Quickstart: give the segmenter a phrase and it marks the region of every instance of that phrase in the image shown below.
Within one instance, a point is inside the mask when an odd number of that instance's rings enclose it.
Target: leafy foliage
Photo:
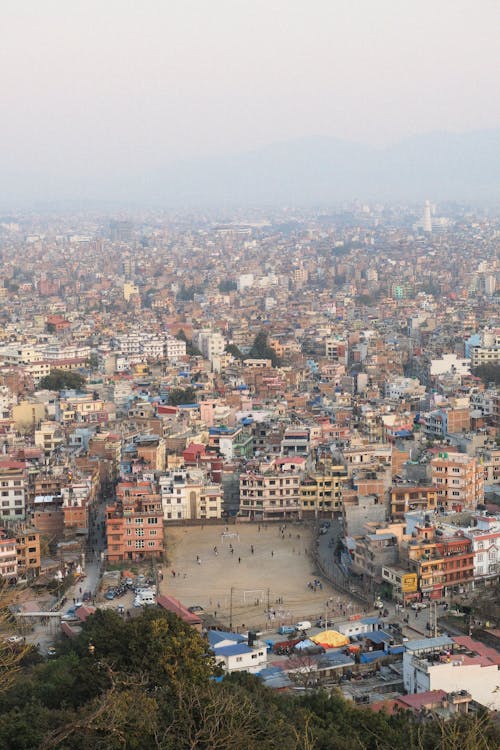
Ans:
[[[490,383],[493,383],[498,386],[500,383],[500,364],[491,363],[479,366],[473,370],[473,374],[480,378],[486,386]]]
[[[230,279],[226,279],[219,282],[218,288],[221,293],[227,293],[231,291],[236,291],[237,287],[236,281]]]
[[[279,358],[273,349],[268,345],[267,340],[268,337],[265,331],[261,330],[256,336],[251,349],[248,355],[248,358],[255,359],[270,359],[273,367],[279,367],[281,363]]]
[[[81,390],[86,381],[82,375],[73,371],[65,371],[57,369],[54,369],[46,376],[41,379],[39,385],[40,389],[45,389],[58,391],[68,389]]]
[[[314,691],[301,696],[278,694],[263,686],[259,679],[245,673],[230,674],[220,683],[212,679],[217,671],[204,638],[172,614],[150,609],[133,618],[123,618],[111,611],[100,611],[87,619],[79,636],[60,645],[58,657],[28,670],[0,694],[0,747],[15,750],[234,750],[448,750],[492,750],[499,746],[500,732],[485,714],[460,716],[448,722],[430,718],[423,721],[402,710],[391,715],[382,712],[376,713],[348,702],[336,691]]]
[[[230,354],[237,359],[241,360],[245,359],[243,354],[237,345],[233,344],[229,344],[227,345],[226,346],[226,352]]]
[[[189,386],[185,388],[173,388],[169,393],[169,404],[176,406],[182,404],[191,404],[197,402],[197,393],[195,387]]]

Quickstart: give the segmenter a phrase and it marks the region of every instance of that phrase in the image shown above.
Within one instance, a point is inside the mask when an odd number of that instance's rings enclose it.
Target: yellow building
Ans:
[[[12,415],[16,428],[20,429],[30,427],[36,427],[45,417],[45,405],[42,403],[26,401],[23,401],[12,407]]]
[[[347,475],[347,471],[342,465],[331,467],[327,473],[319,473],[309,474],[304,477],[300,487],[300,498],[299,502],[300,516],[304,518],[330,517],[336,512],[342,512],[342,483]]]
[[[131,282],[125,282],[123,286],[123,297],[127,303],[131,298],[133,296],[139,295],[139,289],[137,285]]]

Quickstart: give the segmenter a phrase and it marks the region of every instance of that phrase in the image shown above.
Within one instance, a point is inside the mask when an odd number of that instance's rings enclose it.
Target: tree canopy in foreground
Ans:
[[[405,711],[390,715],[359,708],[343,699],[339,692],[316,691],[298,696],[273,692],[251,675],[240,673],[217,680],[219,673],[204,638],[172,614],[149,608],[136,617],[124,618],[112,611],[99,611],[85,622],[80,635],[59,645],[56,657],[47,661],[36,659],[27,660],[20,673],[14,672],[0,695],[0,747],[12,750],[182,750],[350,750],[354,748],[376,750],[492,750],[500,745],[500,735],[486,714],[462,716],[448,722],[431,718],[421,722]]]

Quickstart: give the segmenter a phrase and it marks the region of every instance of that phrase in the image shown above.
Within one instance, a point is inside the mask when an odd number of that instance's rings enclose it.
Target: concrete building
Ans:
[[[240,475],[240,515],[251,520],[284,520],[298,517],[300,508],[300,488],[304,467],[304,460],[301,456],[285,462],[285,459],[276,459],[268,464],[263,463],[256,471],[248,471]]]
[[[366,522],[385,522],[387,511],[386,503],[377,496],[373,495],[357,495],[350,497],[348,500],[344,494],[342,510],[343,520],[344,536],[360,536],[364,534],[365,526]]]
[[[303,478],[300,488],[300,516],[305,519],[312,518],[331,518],[334,514],[342,511],[342,485],[347,476],[347,471],[343,465],[329,467],[326,471],[318,471],[309,473]]]
[[[0,578],[1,578],[7,581],[13,581],[17,580],[18,570],[17,566],[16,543],[16,539],[10,531],[4,528],[0,528]]]
[[[265,646],[252,638],[252,634],[246,637],[236,633],[230,633],[221,631],[209,630],[207,635],[209,644],[217,663],[228,673],[242,671],[253,673],[258,672],[267,665],[267,650]]]
[[[26,476],[24,463],[8,459],[0,459],[0,522],[13,521],[20,521],[24,520],[26,512]]]
[[[33,528],[21,526],[15,530],[16,538],[16,553],[17,559],[18,577],[29,581],[36,577],[40,574],[41,566],[40,532]]]
[[[203,470],[189,469],[181,468],[168,470],[159,477],[158,483],[165,522],[184,520],[206,520],[222,518],[223,501],[221,485],[207,481]]]
[[[467,636],[451,638],[447,636],[441,636],[434,638],[426,638],[407,642],[403,657],[403,672],[404,686],[407,693],[422,693],[431,690],[443,690],[454,693],[469,693],[473,700],[491,710],[496,711],[500,710],[500,692],[498,688],[498,677],[500,665],[500,655],[496,650],[489,648]]]
[[[443,452],[430,461],[431,469],[432,483],[437,489],[437,504],[450,511],[475,510],[478,503],[484,503],[484,473],[477,459],[463,454]]]
[[[437,506],[437,500],[438,496],[436,487],[431,486],[405,485],[395,485],[390,489],[389,506],[390,516],[394,519],[403,519],[406,513],[413,511],[424,511],[434,512]]]
[[[106,508],[107,557],[110,562],[121,562],[161,557],[164,551],[163,530],[163,514],[161,498],[149,481],[139,481],[135,482],[120,482],[116,489],[117,502]]]
[[[481,333],[479,345],[471,346],[471,363],[473,368],[485,365],[494,365],[500,363],[500,328],[486,328]]]

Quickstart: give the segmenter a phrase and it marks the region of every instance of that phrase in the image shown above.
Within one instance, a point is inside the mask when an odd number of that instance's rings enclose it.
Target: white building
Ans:
[[[248,288],[252,287],[254,282],[254,277],[253,273],[243,274],[239,275],[237,282],[237,291],[241,292]]]
[[[451,373],[459,375],[466,375],[470,373],[471,364],[471,360],[467,358],[459,358],[455,353],[447,353],[442,358],[431,360],[429,373],[431,377],[436,377],[444,374]]]
[[[468,537],[472,542],[472,548],[474,552],[474,582],[490,578],[494,579],[498,577],[500,570],[500,521],[497,517],[483,516],[476,516],[477,527],[464,530],[464,536]]]
[[[0,461],[0,507],[1,511],[0,522],[8,520],[23,520],[25,516],[26,488],[24,465],[22,462],[18,462],[8,459]]]
[[[208,638],[210,646],[214,654],[216,663],[222,666],[226,672],[246,671],[251,673],[258,672],[267,666],[267,651],[266,647],[258,641],[252,642],[251,637],[248,642],[246,637],[235,633],[209,630],[208,634]]]
[[[164,354],[166,359],[170,361],[175,361],[182,357],[186,356],[186,342],[169,335],[167,335],[164,342]]]
[[[225,350],[226,342],[224,337],[220,333],[207,330],[201,330],[193,333],[193,341],[205,358],[211,361],[215,357],[221,356]]]
[[[420,693],[432,690],[443,690],[449,693],[465,689],[475,701],[492,710],[500,710],[499,670],[500,666],[500,655],[495,649],[489,648],[467,636],[452,638],[441,636],[436,638],[426,638],[407,642],[403,659],[403,677],[405,690],[409,693]]]
[[[404,398],[415,399],[424,399],[426,391],[425,386],[420,385],[418,378],[411,378],[399,376],[400,377],[395,377],[390,381],[385,383],[385,397],[391,399],[400,399]]]

